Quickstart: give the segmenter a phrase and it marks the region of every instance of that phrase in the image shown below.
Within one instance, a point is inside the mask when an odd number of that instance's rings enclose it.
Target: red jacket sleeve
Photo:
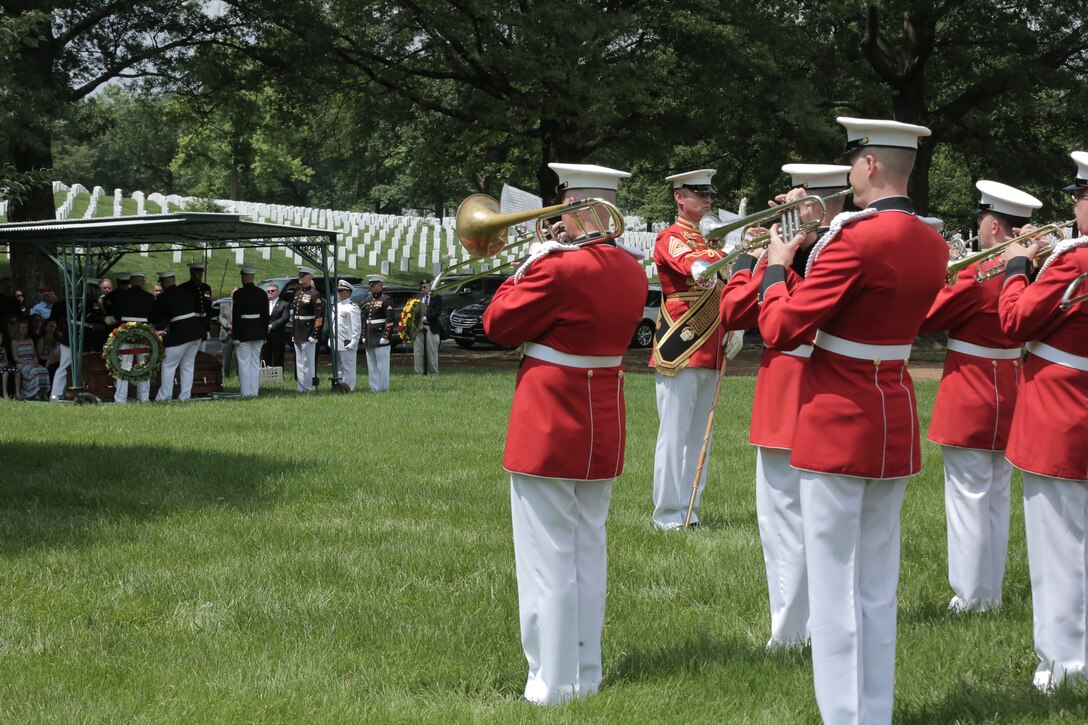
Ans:
[[[724,330],[745,330],[755,327],[758,323],[759,308],[758,295],[762,273],[758,270],[754,272],[744,269],[733,274],[725,285],[720,301],[720,314]]]
[[[1013,271],[1005,280],[999,299],[999,317],[1003,332],[1014,342],[1019,343],[1042,339],[1062,324],[1072,311],[1064,314],[1060,309],[1060,301],[1070,282],[1079,272],[1074,254],[1066,254],[1054,261],[1044,274],[1032,284],[1026,274]]]
[[[981,299],[979,286],[975,279],[975,265],[961,271],[956,284],[952,286],[947,285],[939,292],[920,329],[919,333],[932,333],[950,330],[978,310]]]
[[[554,274],[548,257],[543,257],[535,262],[517,284],[512,276],[500,286],[485,310],[483,317],[484,331],[490,339],[502,345],[516,346],[538,337],[553,326],[559,309],[557,301],[562,293],[562,282],[559,276]]]
[[[670,234],[658,240],[655,245],[654,262],[659,267],[669,267],[685,275],[690,276],[693,262],[701,260],[712,263],[723,258],[723,253],[716,249],[691,249],[683,239],[676,235]],[[688,249],[675,255],[670,252],[674,240]]]
[[[840,238],[833,241],[822,250],[817,263],[813,264],[808,276],[791,292],[788,282],[773,285],[766,290],[758,319],[761,335],[768,346],[780,350],[788,350],[810,342],[823,323],[834,316],[852,297],[862,275],[861,261],[853,249]]]

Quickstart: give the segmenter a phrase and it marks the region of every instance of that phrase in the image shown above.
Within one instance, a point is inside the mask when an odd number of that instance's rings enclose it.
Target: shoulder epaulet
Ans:
[[[1057,244],[1054,250],[1046,260],[1040,269],[1036,279],[1041,278],[1052,262],[1065,253],[1073,249],[1080,247],[1088,246],[1088,234],[1080,237],[1065,240]]]
[[[821,251],[839,235],[844,227],[870,217],[874,216],[878,213],[876,209],[869,208],[856,212],[843,212],[834,217],[828,230],[815,244],[807,262],[805,273],[807,278]]]
[[[519,283],[522,278],[534,262],[552,253],[557,252],[578,251],[581,247],[577,245],[564,244],[551,240],[544,243],[523,262],[514,275],[514,284]]]

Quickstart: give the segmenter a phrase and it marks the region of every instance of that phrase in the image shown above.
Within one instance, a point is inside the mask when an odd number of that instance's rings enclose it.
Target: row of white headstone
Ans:
[[[454,219],[346,211],[228,200],[215,200],[223,210],[258,222],[338,232],[341,236],[334,255],[342,271],[375,270],[384,275],[394,272],[416,272],[433,275],[452,264],[469,261],[470,257],[458,241]],[[65,199],[57,209],[56,219],[69,219],[78,196],[86,194],[90,197],[83,219],[94,218],[107,197],[105,190],[98,186],[89,191],[80,184],[67,185],[53,181],[53,193],[65,192]],[[644,256],[642,264],[649,279],[657,274],[651,257],[656,232],[629,230],[645,228],[643,221],[637,217],[626,217],[627,230],[622,240],[625,245],[641,252]],[[147,201],[156,204],[163,212],[183,209],[192,198],[135,191],[129,197],[136,202],[137,216],[147,215]],[[525,247],[504,250],[491,259],[477,259],[458,270],[470,273],[512,265],[525,254]],[[123,216],[123,191],[115,188],[112,197],[112,216]],[[244,262],[245,248],[236,247],[230,250],[239,265]],[[303,264],[302,258],[291,250],[284,248],[284,255],[295,264]],[[271,259],[272,248],[258,248],[262,259]],[[174,248],[172,256],[175,264],[182,262],[182,251]],[[521,233],[511,229],[509,238],[513,239]],[[144,245],[139,254],[147,257],[148,251]]]

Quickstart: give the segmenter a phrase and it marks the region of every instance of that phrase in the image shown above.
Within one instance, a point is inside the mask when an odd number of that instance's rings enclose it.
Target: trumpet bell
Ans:
[[[460,242],[469,254],[475,257],[492,257],[499,253],[507,243],[508,227],[503,221],[498,201],[488,195],[477,193],[469,196],[460,204],[456,213],[456,231]],[[497,218],[500,223],[496,224]]]

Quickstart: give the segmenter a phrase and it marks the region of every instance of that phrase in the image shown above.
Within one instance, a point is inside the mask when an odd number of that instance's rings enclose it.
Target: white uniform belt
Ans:
[[[242,314],[241,316],[240,314],[240,319],[258,319],[261,317],[260,314]]]
[[[1082,371],[1088,372],[1088,357],[1066,352],[1041,342],[1034,341],[1026,343],[1027,350],[1033,354],[1043,359],[1056,364]]]
[[[909,358],[912,346],[908,344],[887,345],[860,343],[844,339],[822,331],[818,331],[814,341],[815,346],[840,355],[857,359],[886,360],[905,359]]]
[[[191,318],[194,318],[198,316],[195,312],[188,313],[170,318],[169,322],[174,322]]]
[[[384,324],[388,321],[384,318],[380,319],[378,319],[368,320],[368,324]]]
[[[814,349],[812,345],[801,345],[794,349],[786,351],[779,351],[783,354],[806,359],[811,357]],[[764,347],[770,348],[764,343]]]
[[[309,315],[311,316],[299,316],[295,318],[295,319],[303,321],[312,320],[316,319],[314,315]]]
[[[1021,347],[1011,348],[996,348],[986,347],[952,338],[948,338],[947,350],[968,355],[983,358],[1008,360],[1017,359],[1021,356],[1022,352]]]
[[[123,322],[147,322],[149,318],[143,317],[123,317],[119,319]]]
[[[622,364],[622,356],[604,356],[578,355],[562,352],[542,344],[529,342],[525,344],[524,351],[525,356],[560,365],[577,368],[605,368],[616,367]]]

